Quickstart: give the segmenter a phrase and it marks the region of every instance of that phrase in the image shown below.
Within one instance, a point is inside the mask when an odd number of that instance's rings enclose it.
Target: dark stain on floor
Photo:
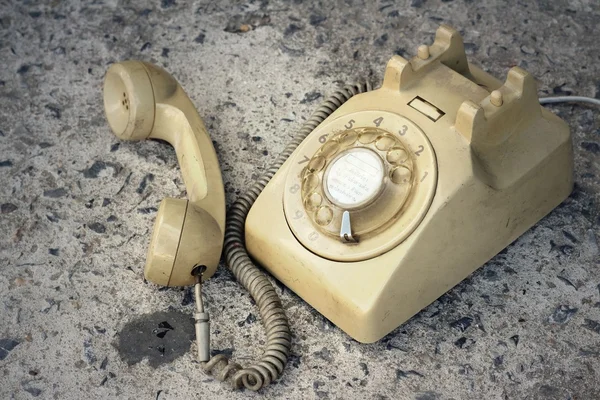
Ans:
[[[121,331],[116,346],[121,358],[130,365],[138,363],[145,358],[149,360],[149,365],[155,368],[163,364],[169,363],[188,352],[194,336],[193,318],[189,315],[178,311],[170,311],[166,312],[158,312],[142,315],[126,324]]]

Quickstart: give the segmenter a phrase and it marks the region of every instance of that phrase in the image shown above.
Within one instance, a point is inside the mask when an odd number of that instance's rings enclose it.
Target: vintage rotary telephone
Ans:
[[[273,275],[360,343],[376,341],[413,316],[494,256],[564,200],[573,188],[573,153],[568,125],[541,106],[540,102],[583,101],[599,104],[597,100],[578,97],[538,99],[534,78],[521,68],[512,67],[504,84],[467,61],[461,37],[453,28],[441,25],[431,46],[419,46],[418,55],[409,61],[396,55],[389,61],[381,88],[371,91],[368,83],[348,86],[334,93],[320,106],[266,173],[230,207],[226,223],[223,185],[214,148],[199,115],[179,84],[164,69],[134,60],[111,65],[105,77],[104,103],[109,126],[118,137],[125,140],[156,138],[170,142],[176,151],[190,200],[164,199],[159,209],[145,267],[145,278],[163,286],[195,285],[198,358],[205,370],[235,386],[257,390],[278,378],[285,366],[291,343],[289,325],[279,299],[268,279],[251,261],[249,254]],[[244,369],[221,354],[210,359],[208,315],[202,305],[201,286],[216,270],[223,246],[227,265],[255,299],[267,334],[266,349],[258,362]]]

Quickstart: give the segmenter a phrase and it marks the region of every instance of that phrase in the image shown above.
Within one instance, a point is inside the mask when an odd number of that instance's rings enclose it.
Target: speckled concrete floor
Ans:
[[[190,289],[162,289],[142,281],[141,274],[156,208],[163,196],[185,196],[173,149],[160,142],[121,143],[110,133],[102,112],[101,82],[108,63],[136,57],[164,66],[180,81],[205,119],[220,156],[229,203],[261,172],[324,95],[340,84],[366,75],[379,82],[386,62],[394,53],[411,56],[421,42],[430,42],[439,23],[446,22],[463,31],[470,60],[502,78],[513,64],[522,66],[539,78],[540,93],[600,96],[600,3],[594,0],[480,1],[457,0],[367,1],[190,1],[176,0],[119,2],[115,0],[24,2],[2,0],[0,10],[0,334],[0,398],[112,398],[159,399],[260,397],[260,393],[234,392],[201,373],[189,350],[190,333],[178,312],[192,312]],[[600,232],[600,126],[597,108],[565,105],[552,108],[571,125],[576,156],[576,188],[568,200],[480,270],[378,343],[365,346],[353,341],[289,291],[279,287],[294,331],[293,354],[283,379],[261,393],[268,398],[375,399],[600,399],[600,281],[598,236]],[[242,361],[258,356],[264,335],[251,301],[224,269],[205,286],[212,317],[213,347]],[[118,345],[123,336],[142,325],[139,343],[155,346],[143,362]],[[255,29],[239,32],[244,23]],[[177,345],[170,327],[179,332]]]

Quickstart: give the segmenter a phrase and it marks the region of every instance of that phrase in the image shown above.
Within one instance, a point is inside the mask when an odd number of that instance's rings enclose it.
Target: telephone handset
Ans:
[[[275,380],[283,372],[291,344],[289,325],[277,294],[268,279],[250,260],[243,245],[243,223],[249,207],[266,183],[263,176],[249,192],[234,204],[226,228],[224,190],[216,153],[200,116],[178,82],[163,69],[148,63],[137,61],[127,61],[111,65],[106,74],[104,84],[104,106],[107,119],[114,134],[123,140],[161,139],[171,143],[176,151],[189,199],[163,199],[158,211],[148,252],[144,275],[149,280],[162,286],[179,286],[194,285],[196,308],[195,319],[198,360],[206,372],[213,372],[219,380],[229,380],[236,389],[242,386],[255,391]],[[209,317],[201,300],[201,284],[213,275],[219,262],[224,243],[227,263],[238,280],[245,286],[256,301],[267,335],[266,349],[258,362],[245,368],[228,360],[222,353],[211,358],[209,338]]]
[[[167,198],[162,200],[157,215],[147,257],[145,276],[148,280],[164,286],[176,286],[193,285],[195,281],[192,271],[200,261],[205,268],[204,275],[207,279],[215,272],[221,255],[225,225],[225,202],[223,184],[216,154],[205,127],[195,108],[179,84],[165,71],[151,64],[137,61],[126,61],[111,65],[106,74],[104,86],[104,106],[108,122],[114,134],[124,140],[162,139],[172,144],[175,149],[187,191],[188,200]]]
[[[286,364],[291,344],[289,325],[279,299],[268,279],[251,261],[250,256],[350,336],[363,343],[376,341],[417,313],[503,249],[566,198],[573,187],[573,153],[568,125],[541,106],[533,77],[519,67],[511,68],[504,83],[467,62],[462,39],[456,30],[442,24],[432,46],[420,46],[416,57],[410,60],[394,55],[387,66],[382,87],[372,91],[368,84],[348,85],[325,100],[263,176],[231,206],[225,223],[223,186],[214,149],[200,117],[178,83],[165,70],[136,60],[112,65],[107,72],[104,89],[106,115],[114,134],[125,140],[156,138],[167,140],[175,147],[190,199],[162,201],[148,253],[145,275],[151,282],[171,286],[195,284],[198,355],[205,370],[237,386],[257,390],[278,378]],[[217,266],[222,246],[227,265],[256,300],[267,336],[266,348],[259,361],[244,368],[220,355],[210,358],[208,320],[200,293],[202,281],[211,276]],[[597,102],[579,97],[574,101]]]

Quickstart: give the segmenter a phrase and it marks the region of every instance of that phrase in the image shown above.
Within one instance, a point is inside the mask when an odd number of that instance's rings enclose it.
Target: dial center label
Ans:
[[[365,205],[372,201],[380,192],[383,186],[384,168],[382,160],[376,153],[371,150],[362,148],[354,148],[343,153],[334,160],[326,172],[325,179],[325,191],[330,200],[335,204],[343,208],[351,209],[360,207]]]

